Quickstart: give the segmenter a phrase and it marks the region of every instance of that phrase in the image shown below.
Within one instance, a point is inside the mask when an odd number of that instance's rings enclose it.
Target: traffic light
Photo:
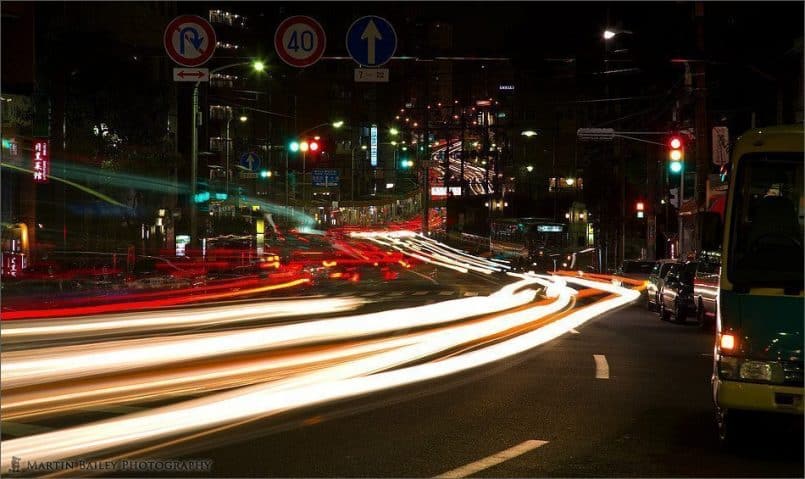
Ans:
[[[270,178],[272,175],[270,171],[266,170],[261,170],[260,173],[260,178],[265,179]]]
[[[668,141],[668,147],[669,169],[671,173],[680,173],[683,169],[685,152],[684,147],[684,142],[681,136],[677,134],[673,134]]]
[[[638,201],[635,206],[637,219],[641,219],[644,218],[645,210],[645,206],[643,202],[642,201]]]
[[[414,163],[413,160],[407,159],[403,159],[401,162],[401,166],[404,170],[405,169],[413,167]]]
[[[310,140],[292,141],[289,145],[289,150],[294,153],[301,151],[303,154],[309,151],[313,153],[319,151],[322,147],[321,143],[314,139]]]

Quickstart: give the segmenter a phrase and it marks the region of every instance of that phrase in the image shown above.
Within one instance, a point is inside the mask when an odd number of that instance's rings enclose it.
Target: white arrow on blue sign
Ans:
[[[359,18],[349,28],[346,38],[346,45],[348,53],[360,65],[366,67],[374,67],[382,65],[389,61],[397,50],[397,35],[391,24],[385,18],[370,15]]]
[[[257,154],[253,152],[249,152],[242,155],[240,159],[240,164],[244,167],[253,172],[256,172],[260,168],[261,162],[261,158]]]

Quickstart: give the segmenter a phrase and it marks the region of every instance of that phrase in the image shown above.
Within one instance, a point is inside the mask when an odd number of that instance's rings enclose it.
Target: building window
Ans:
[[[218,87],[231,88],[234,86],[234,82],[240,78],[235,75],[230,75],[219,73],[214,73],[210,75],[211,87]]]
[[[552,177],[548,178],[549,188],[548,188],[550,192],[559,191],[564,191],[583,190],[583,178],[562,177],[556,178]]]
[[[245,28],[246,17],[222,10],[209,10],[209,19],[211,23],[215,23],[224,24],[241,28]]]
[[[222,137],[210,137],[210,151],[215,152],[222,152],[225,150],[227,139]]]
[[[216,45],[217,47],[218,48],[226,50],[237,50],[241,47],[239,45],[232,43],[218,41]]]
[[[216,105],[210,105],[210,120],[228,120],[232,119],[232,108],[228,106]]]

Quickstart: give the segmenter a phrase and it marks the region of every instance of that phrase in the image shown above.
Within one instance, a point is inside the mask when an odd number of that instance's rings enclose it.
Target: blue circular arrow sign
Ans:
[[[244,154],[240,158],[240,165],[244,167],[249,169],[250,171],[255,172],[260,169],[261,164],[262,160],[255,152],[249,152]]]
[[[384,64],[390,60],[394,54],[397,46],[397,35],[391,24],[385,18],[370,15],[359,18],[349,27],[346,38],[346,45],[349,55],[360,65],[366,67],[376,67]]]

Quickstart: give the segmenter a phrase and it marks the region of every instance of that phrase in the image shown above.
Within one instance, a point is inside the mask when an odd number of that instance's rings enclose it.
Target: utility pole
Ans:
[[[696,27],[697,43],[697,48],[701,61],[694,63],[695,81],[695,115],[696,147],[696,163],[695,202],[698,210],[702,210],[705,206],[706,196],[706,183],[709,170],[709,137],[707,111],[707,99],[705,50],[704,15],[704,2],[698,0],[694,6],[694,22]],[[696,220],[695,233],[693,244],[688,246],[699,250],[701,230],[700,226],[701,222],[698,212],[695,216]]]
[[[430,118],[429,114],[430,92],[430,79],[431,75],[430,62],[426,60],[425,65],[426,74],[425,74],[424,97],[425,106],[424,115],[424,136],[423,141],[424,145],[423,160],[421,162],[423,174],[423,182],[421,187],[423,200],[422,203],[423,210],[422,217],[422,234],[427,235],[429,231],[430,185],[430,177],[429,165],[431,160],[430,155],[430,149],[429,126]]]

